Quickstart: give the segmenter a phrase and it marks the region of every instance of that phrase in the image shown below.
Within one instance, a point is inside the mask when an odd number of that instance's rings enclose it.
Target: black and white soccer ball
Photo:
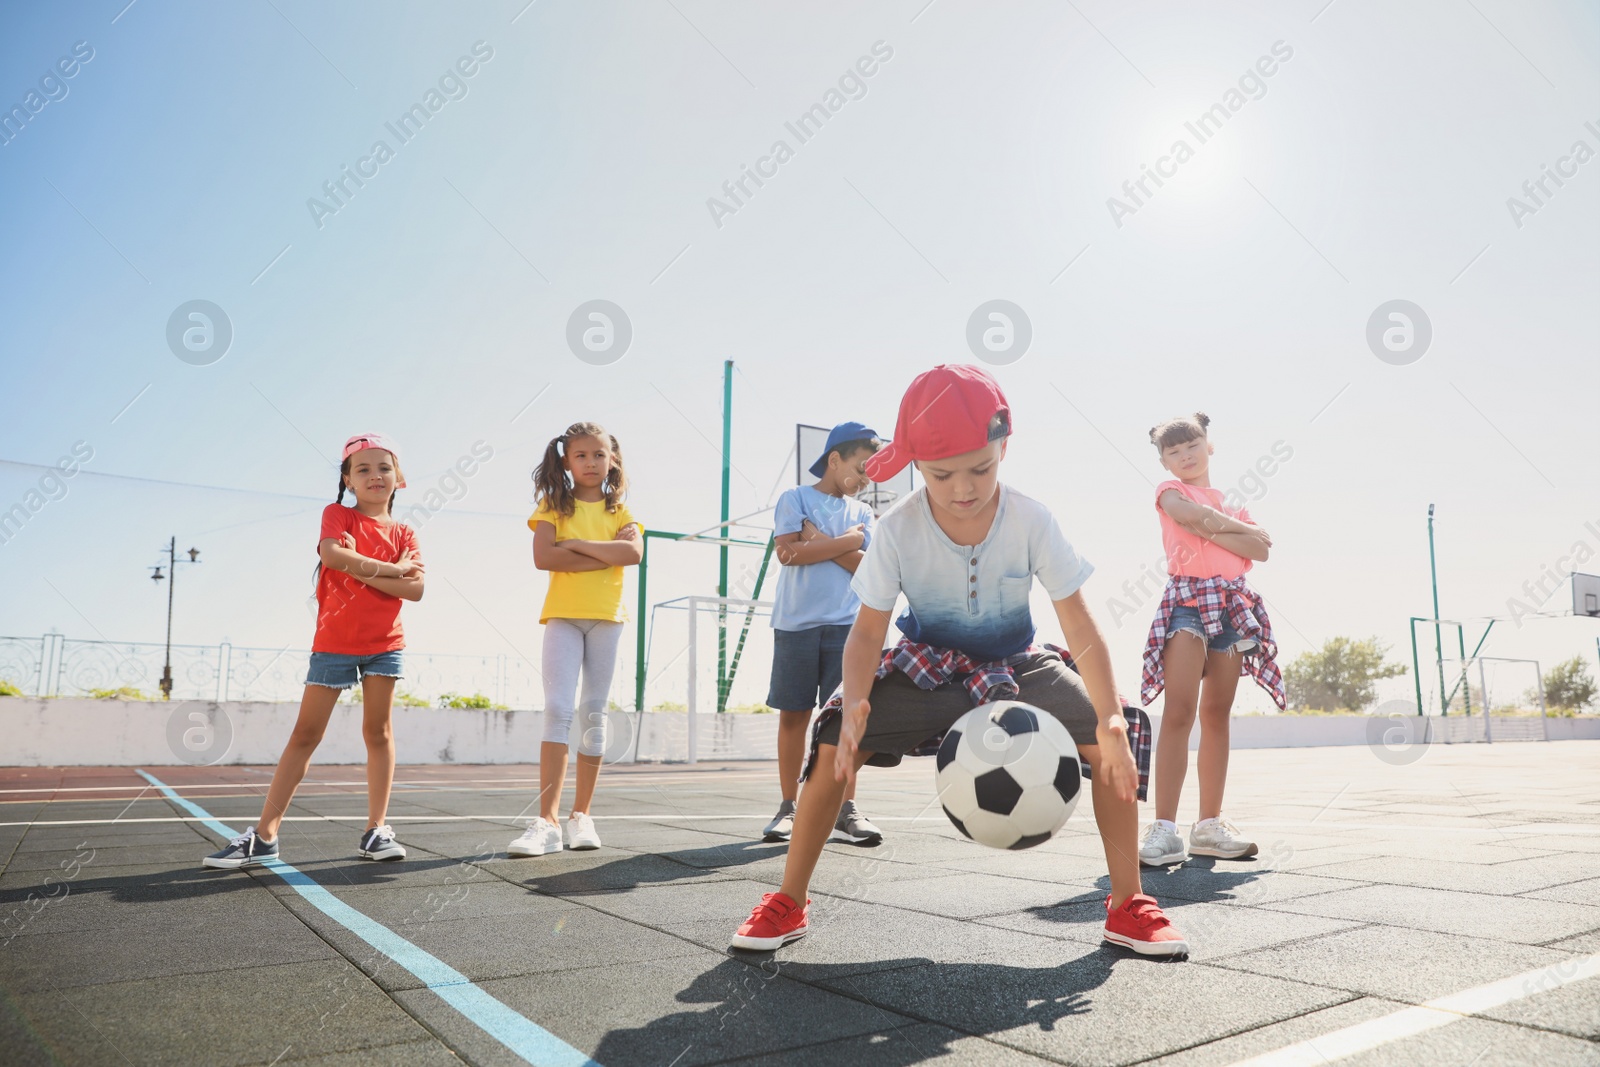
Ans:
[[[980,844],[999,849],[1026,849],[1047,841],[1062,828],[1076,807],[1082,779],[1075,745],[1067,729],[1048,713],[1020,701],[1004,700],[977,706],[956,722],[945,735],[937,754],[936,786],[944,812],[959,831]]]

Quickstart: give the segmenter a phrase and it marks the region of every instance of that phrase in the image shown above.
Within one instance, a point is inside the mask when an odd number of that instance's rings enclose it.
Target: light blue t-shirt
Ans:
[[[830,560],[811,564],[781,566],[770,624],[777,630],[794,631],[829,625],[848,625],[854,622],[860,603],[851,588],[851,573]],[[874,518],[868,505],[854,498],[834,497],[807,485],[786,490],[775,507],[774,535],[797,533],[807,518],[824,536],[837,537],[856,524],[864,524],[868,545],[872,542]]]
[[[1093,571],[1092,566],[1075,552],[1046,506],[1002,484],[996,514],[985,540],[975,548],[957,545],[936,525],[924,487],[917,490],[880,519],[873,541],[850,583],[864,605],[886,612],[893,610],[898,595],[904,593],[909,607],[895,623],[906,638],[958,651],[985,662],[1021,652],[1031,645],[1035,633],[1028,598],[1035,576],[1053,601],[1076,593]]]

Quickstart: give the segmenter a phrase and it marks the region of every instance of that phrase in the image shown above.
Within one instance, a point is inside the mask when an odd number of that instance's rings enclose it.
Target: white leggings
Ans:
[[[542,653],[544,708],[543,742],[567,744],[575,710],[579,715],[579,754],[598,758],[604,753],[606,734],[606,710],[623,624],[608,620],[550,618],[546,624]],[[582,700],[578,700],[580,669],[582,677]]]

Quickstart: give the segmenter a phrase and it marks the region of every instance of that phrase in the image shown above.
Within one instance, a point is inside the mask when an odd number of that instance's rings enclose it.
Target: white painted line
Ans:
[[[395,781],[394,787],[464,786],[472,784],[500,785],[506,787],[537,784],[537,777],[523,778],[492,778]],[[92,787],[58,787],[0,788],[0,795],[47,793],[129,791],[143,788],[134,784]],[[648,782],[662,780],[681,782],[687,775],[683,773],[624,772],[608,777],[608,784],[620,785],[627,782]],[[179,793],[192,790],[236,788],[263,788],[270,784],[270,775],[258,781],[223,783],[200,783],[168,787]],[[771,772],[732,772],[702,771],[686,773],[723,782],[768,779]],[[366,780],[334,781],[305,780],[301,787],[366,786]],[[455,789],[451,791],[472,791],[464,789]]]
[[[1490,828],[1411,824],[1317,823],[1314,827],[1307,821],[1251,820],[1252,827],[1283,830],[1310,829],[1319,833],[1324,830],[1418,832],[1458,834],[1591,837],[1600,835],[1600,824],[1547,823],[1509,824]],[[366,782],[307,782],[297,792],[297,797],[364,796],[364,794],[318,793],[310,791],[319,786],[364,786]],[[617,776],[608,780],[608,790],[623,794],[631,785],[648,786],[654,779]],[[396,788],[394,792],[457,793],[492,793],[495,789],[449,788],[410,790]],[[179,787],[175,789],[232,788],[264,789],[267,783],[237,783]],[[83,803],[123,799],[109,796],[93,798],[50,798],[46,803]],[[718,783],[686,783],[683,776],[673,776],[670,780],[686,792],[702,791],[696,787]],[[138,791],[132,786],[118,787],[93,787],[96,791],[115,790],[131,793]],[[752,816],[706,814],[689,818],[743,818]],[[0,826],[29,825],[34,823],[24,822],[0,822]],[[0,789],[0,796],[27,791]],[[896,821],[891,817],[874,817],[874,821]],[[244,793],[237,796],[259,797],[262,793]],[[67,790],[40,789],[36,792],[63,792]],[[718,779],[720,783],[733,784],[731,779]],[[0,803],[30,803],[25,801],[0,801]],[[498,816],[476,816],[473,818],[502,818]],[[620,816],[595,816],[599,818],[624,818]],[[213,795],[212,800],[229,799]],[[765,781],[769,775],[755,776]],[[97,820],[83,820],[87,824]]]
[[[1315,1067],[1377,1048],[1388,1043],[1460,1021],[1496,1007],[1600,975],[1600,953],[1572,959],[1432,1000],[1422,1004],[1235,1063],[1231,1067]]]
[[[688,815],[674,813],[659,815],[594,815],[596,821],[650,821],[664,823],[710,821],[768,821],[770,813],[733,814],[725,813]],[[140,823],[207,823],[210,819],[198,817],[149,817],[143,818],[90,819],[86,820],[44,820],[0,822],[0,827],[34,826],[121,825]],[[511,822],[528,817],[523,814],[506,815],[487,814],[483,815],[386,815],[389,823],[404,822],[502,821]],[[367,815],[353,815],[284,816],[282,822],[365,822]],[[873,816],[876,821],[901,822],[938,821],[939,815]],[[216,816],[248,822],[254,815]]]
[[[1570,823],[1556,824],[1534,823],[1517,823],[1494,826],[1442,826],[1434,824],[1402,824],[1382,822],[1366,823],[1315,823],[1291,821],[1257,820],[1251,819],[1251,828],[1260,827],[1287,829],[1305,829],[1315,833],[1325,830],[1344,830],[1370,832],[1375,830],[1416,831],[1494,835],[1501,832],[1523,833],[1532,836],[1568,833],[1581,836],[1600,833],[1600,823]]]

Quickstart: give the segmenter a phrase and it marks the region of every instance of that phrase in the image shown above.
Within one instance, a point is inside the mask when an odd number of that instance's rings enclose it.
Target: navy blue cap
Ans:
[[[877,438],[877,433],[862,423],[851,421],[837,424],[829,434],[826,445],[821,455],[809,468],[810,474],[820,478],[827,469],[827,457],[834,448],[847,442]]]

